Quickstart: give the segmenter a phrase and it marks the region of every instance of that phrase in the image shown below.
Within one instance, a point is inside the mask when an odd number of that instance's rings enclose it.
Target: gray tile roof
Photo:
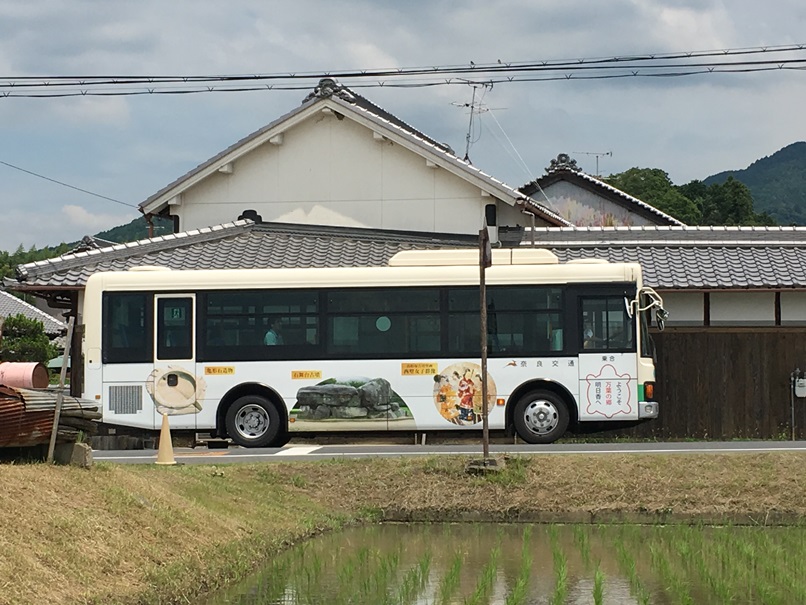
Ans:
[[[15,316],[22,313],[26,318],[39,321],[43,323],[45,333],[49,335],[60,335],[66,328],[66,324],[32,305],[14,296],[7,292],[0,290],[0,317],[6,317]]]
[[[521,204],[547,222],[554,225],[571,225],[568,221],[542,203],[480,170],[467,161],[458,157],[449,146],[434,140],[352,90],[335,82],[330,86],[323,86],[324,79],[313,93],[309,94],[300,106],[267,125],[248,135],[153,194],[139,205],[143,212],[161,211],[168,199],[199,178],[229,161],[243,149],[247,149],[269,136],[271,132],[318,103],[329,103],[338,111],[365,118],[381,131],[400,136],[426,156],[443,163],[490,193],[513,205]]]
[[[535,245],[552,249],[562,261],[578,258],[601,258],[616,262],[622,261],[639,262],[643,267],[645,284],[661,289],[769,289],[806,288],[806,227],[683,227],[655,226],[640,227],[536,228],[534,235]],[[532,235],[527,233],[521,245],[531,245]]]
[[[18,267],[18,281],[6,282],[9,288],[27,290],[74,290],[82,288],[90,274],[97,271],[123,270],[140,265],[162,265],[177,269],[274,267],[372,266],[383,265],[399,250],[444,247],[474,247],[477,237],[446,234],[432,234],[275,223],[256,224],[248,219],[228,224],[72,254]],[[656,227],[535,228],[534,234],[535,245],[553,250],[562,261],[593,257],[616,261],[637,261],[643,266],[646,285],[666,290],[689,289],[806,289],[806,227]],[[531,246],[532,232],[528,228],[498,232],[505,246]]]
[[[430,234],[274,223],[256,223],[247,219],[222,225],[76,253],[23,265],[17,268],[17,281],[8,284],[15,289],[81,289],[91,274],[98,271],[125,270],[135,266],[158,265],[178,269],[368,266],[384,265],[396,253],[402,250],[435,247],[465,247],[474,245],[477,237],[446,234]]]
[[[653,206],[614,187],[595,177],[578,170],[563,167],[555,170],[551,170],[545,175],[519,188],[519,191],[541,202],[544,195],[542,190],[561,180],[568,181],[608,199],[630,211],[662,225],[675,226],[686,226],[683,222],[661,211]]]

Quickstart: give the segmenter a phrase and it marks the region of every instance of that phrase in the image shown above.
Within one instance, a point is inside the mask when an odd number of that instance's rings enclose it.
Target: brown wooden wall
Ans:
[[[797,368],[806,372],[806,328],[772,328],[766,329],[718,328],[676,329],[668,328],[665,332],[653,334],[658,350],[657,385],[660,414],[659,418],[637,427],[608,434],[667,439],[695,438],[700,439],[732,439],[736,438],[791,439],[791,374]],[[806,439],[806,399],[795,398],[795,435],[797,439]]]

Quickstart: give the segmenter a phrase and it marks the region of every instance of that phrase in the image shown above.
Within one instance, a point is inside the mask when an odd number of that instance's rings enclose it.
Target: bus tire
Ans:
[[[236,444],[245,447],[269,447],[275,445],[278,437],[284,433],[280,424],[280,415],[272,402],[258,395],[247,395],[236,399],[226,412],[225,422],[228,435]]]
[[[560,438],[565,432],[569,423],[569,412],[566,403],[557,395],[549,391],[540,390],[527,393],[516,404],[513,418],[516,431],[519,437],[524,441],[531,444],[545,444],[552,443]]]

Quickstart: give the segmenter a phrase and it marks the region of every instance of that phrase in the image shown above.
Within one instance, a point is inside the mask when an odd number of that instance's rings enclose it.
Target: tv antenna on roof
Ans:
[[[471,139],[473,130],[473,123],[474,115],[491,110],[482,105],[482,100],[476,101],[476,93],[478,88],[482,87],[485,89],[492,89],[493,85],[492,82],[467,82],[473,89],[472,97],[470,103],[452,103],[452,105],[459,107],[470,107],[468,131],[466,137],[466,148],[464,158],[465,161],[472,163],[469,158],[469,149],[472,143]]]
[[[612,151],[604,152],[593,152],[575,151],[571,153],[577,154],[590,155],[595,156],[596,160],[596,178],[600,177],[599,168],[599,157],[604,157],[608,156],[612,157]]]

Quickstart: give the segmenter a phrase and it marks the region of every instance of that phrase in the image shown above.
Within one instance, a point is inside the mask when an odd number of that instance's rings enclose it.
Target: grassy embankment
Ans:
[[[693,521],[766,524],[806,520],[806,453],[767,454],[654,455],[642,456],[549,455],[510,459],[502,473],[484,476],[466,475],[464,458],[340,460],[327,462],[168,467],[98,464],[90,470],[40,465],[0,465],[0,603],[153,603],[192,602],[203,593],[245,576],[270,555],[316,533],[352,523],[385,519],[477,521]]]

